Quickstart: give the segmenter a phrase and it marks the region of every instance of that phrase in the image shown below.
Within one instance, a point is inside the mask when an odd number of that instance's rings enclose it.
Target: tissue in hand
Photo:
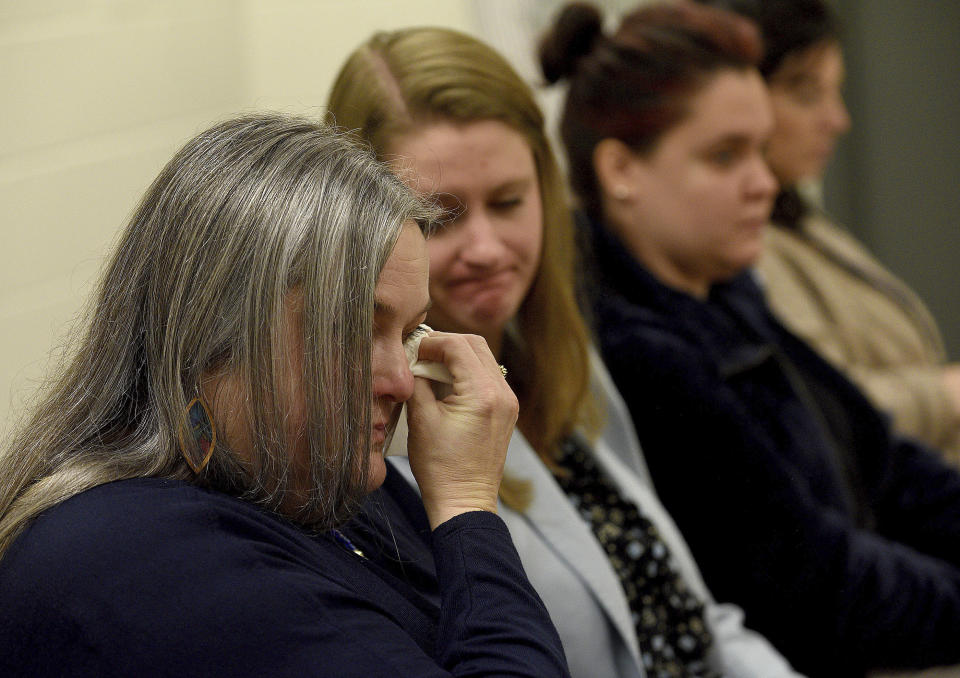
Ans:
[[[434,393],[437,398],[441,399],[450,393],[453,378],[446,366],[439,362],[427,361],[422,361],[418,359],[420,341],[433,329],[422,323],[409,335],[404,345],[405,350],[411,371],[415,376],[431,379]],[[406,425],[405,404],[402,409],[398,408],[394,416],[393,424],[388,431],[383,450],[387,456],[406,456],[407,452],[406,438],[407,432]],[[398,429],[402,432],[394,445],[393,438]]]
[[[423,377],[442,384],[453,384],[453,378],[446,366],[438,362],[419,360],[419,345],[422,340],[432,329],[425,324],[420,324],[408,337],[404,346],[411,371],[414,376]],[[449,392],[449,389],[437,389],[438,384],[433,385],[438,398],[443,398],[443,393],[437,391]]]

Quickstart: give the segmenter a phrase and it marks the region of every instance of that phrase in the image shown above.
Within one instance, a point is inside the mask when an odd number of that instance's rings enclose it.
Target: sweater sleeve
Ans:
[[[956,413],[942,383],[944,352],[937,326],[920,299],[902,281],[898,280],[843,230],[820,217],[807,226],[816,230],[812,237],[803,237],[788,229],[770,228],[765,249],[758,268],[769,304],[784,324],[857,384],[878,408],[891,415],[900,431],[955,454],[960,430],[960,414]]]
[[[561,644],[543,606],[526,579],[504,523],[494,514],[468,513],[443,523],[434,533],[443,602],[437,627],[436,608],[368,561],[325,537],[316,538],[243,502],[188,487],[158,488],[158,480],[119,482],[87,492],[52,509],[20,537],[0,561],[0,675],[112,677],[221,676],[229,678],[327,676],[342,678],[569,677]]]
[[[460,515],[440,525],[432,534],[433,547],[441,593],[441,611],[438,635],[438,655],[441,665],[457,676],[569,676],[561,643],[544,605],[528,581],[505,524],[496,514],[478,511]]]
[[[892,464],[878,501],[878,510],[886,532],[898,541],[954,565],[960,565],[960,477],[955,468],[944,462],[939,453],[910,438],[893,437]]]
[[[960,424],[960,417],[953,411],[950,399],[943,386],[943,372],[941,366],[904,366],[880,367],[853,363],[841,366],[879,408],[889,413],[893,418],[897,429],[907,434],[918,437],[955,455],[957,451],[951,448],[955,445]]]
[[[716,598],[738,603],[747,613],[747,624],[764,634],[802,671],[817,675],[861,671],[872,666],[909,666],[960,661],[960,573],[952,563],[856,527],[847,515],[817,500],[816,479],[784,457],[778,444],[760,427],[751,425],[753,404],[744,403],[695,346],[685,345],[672,333],[647,327],[641,342],[624,331],[605,342],[605,356],[633,417],[659,495],[680,528]]]

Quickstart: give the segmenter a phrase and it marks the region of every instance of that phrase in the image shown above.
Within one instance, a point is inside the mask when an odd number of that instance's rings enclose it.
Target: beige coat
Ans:
[[[823,216],[818,214],[807,217],[799,231],[774,226],[768,229],[766,252],[757,266],[771,306],[782,322],[860,385],[877,406],[893,415],[896,428],[948,452],[956,461],[960,447],[960,418],[952,407],[940,377],[946,358],[940,333],[926,307],[909,287],[886,270],[857,240]]]

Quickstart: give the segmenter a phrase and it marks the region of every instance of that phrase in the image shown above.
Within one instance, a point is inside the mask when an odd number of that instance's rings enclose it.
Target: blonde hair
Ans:
[[[501,56],[488,46],[464,34],[444,28],[416,28],[376,34],[349,57],[339,73],[329,97],[328,109],[340,127],[356,131],[371,143],[380,158],[384,159],[394,138],[434,119],[461,123],[496,119],[520,133],[529,145],[536,164],[543,207],[544,241],[538,272],[506,338],[504,358],[520,402],[519,428],[544,462],[553,468],[558,443],[577,428],[593,435],[599,427],[599,409],[589,390],[589,334],[577,304],[575,280],[575,250],[572,220],[562,177],[544,131],[544,120],[529,88]],[[515,508],[526,502],[522,497],[511,497],[511,482],[504,482],[500,497]]]
[[[223,122],[192,139],[172,159],[149,188],[123,234],[104,273],[85,330],[63,372],[54,376],[31,416],[12,439],[0,461],[0,556],[36,514],[76,494],[109,481],[139,477],[162,477],[185,480],[227,492],[276,511],[287,500],[283,513],[304,525],[324,527],[342,520],[357,506],[364,492],[371,425],[371,343],[375,285],[405,220],[431,220],[435,214],[366,151],[323,124],[275,115],[258,115]],[[244,433],[253,450],[242,459],[220,442],[208,466],[196,476],[188,468],[177,445],[188,401],[199,392],[202,376],[223,370],[239,377],[239,407],[247,414]],[[284,445],[284,298],[294,287],[303,292],[303,366],[310,475],[308,496],[289,508],[292,485],[289,454]]]

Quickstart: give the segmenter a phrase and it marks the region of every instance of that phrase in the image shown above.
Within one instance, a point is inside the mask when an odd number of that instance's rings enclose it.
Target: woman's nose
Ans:
[[[413,393],[414,383],[414,378],[402,343],[398,341],[393,345],[379,350],[374,362],[373,386],[374,396],[378,398],[386,397],[395,402],[400,403],[409,399]]]
[[[828,94],[821,105],[820,112],[820,123],[823,129],[834,135],[838,135],[842,134],[848,130],[850,126],[850,117],[843,98],[841,91],[838,89]]]
[[[837,98],[831,107],[830,118],[830,122],[836,134],[841,134],[845,132],[849,129],[851,122],[849,112],[842,97]]]
[[[753,160],[747,182],[747,190],[750,196],[757,197],[765,199],[774,195],[779,188],[779,184],[765,158],[759,153]]]
[[[467,263],[474,266],[487,266],[496,261],[502,252],[503,245],[495,225],[489,215],[479,210],[468,214],[461,232],[463,239],[459,253],[460,258]]]

